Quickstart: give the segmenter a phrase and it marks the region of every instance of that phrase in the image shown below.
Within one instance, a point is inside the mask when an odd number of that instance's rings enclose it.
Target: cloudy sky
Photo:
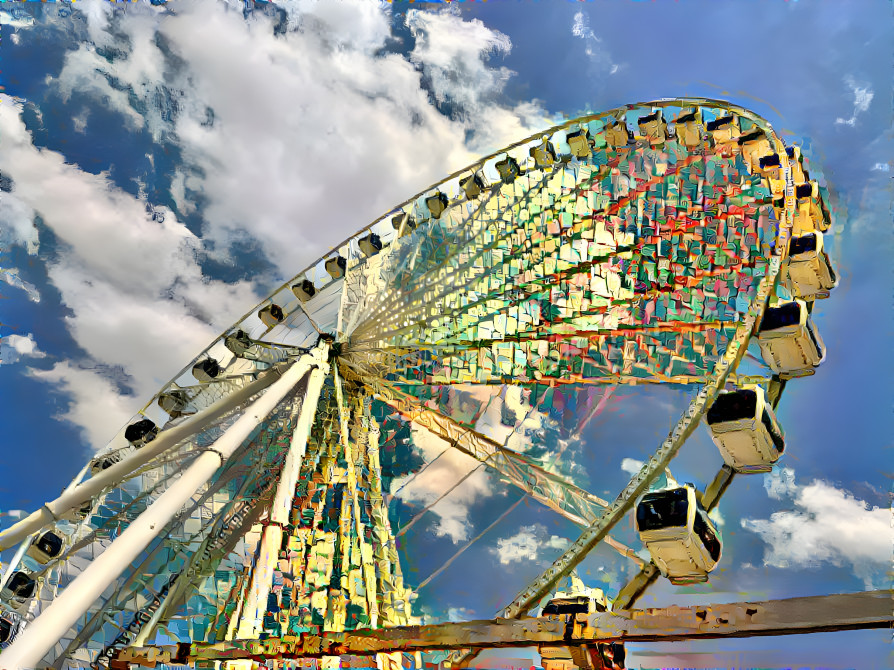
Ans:
[[[452,171],[555,122],[631,102],[678,96],[723,97],[763,115],[789,144],[799,144],[831,194],[837,225],[827,240],[842,283],[814,315],[830,354],[814,377],[790,383],[778,414],[788,437],[787,455],[773,474],[738,478],[720,505],[725,559],[707,586],[680,588],[659,582],[640,606],[783,597],[886,587],[891,563],[891,363],[891,114],[890,5],[882,2],[675,2],[379,4],[374,2],[290,0],[274,3],[204,1],[120,5],[82,0],[75,4],[4,4],[1,14],[5,95],[0,96],[0,387],[4,401],[0,407],[0,525],[52,498],[158,388],[249,307],[353,232]],[[526,499],[420,592],[417,609],[435,618],[489,618],[578,536],[574,525]],[[684,390],[638,390],[609,393],[593,417],[563,437],[578,483],[605,498],[621,489],[638,461],[650,455],[689,400]],[[634,653],[634,666],[889,667],[888,634],[872,631],[648,647]],[[516,503],[520,495],[478,469],[400,538],[409,581],[419,583]],[[475,463],[450,451],[405,486],[393,512],[403,524],[473,469]],[[706,483],[721,461],[705,430],[699,430],[672,467],[678,480]],[[581,566],[582,577],[612,594],[636,566],[601,548]],[[419,433],[416,443],[428,461],[445,445]],[[526,430],[550,430],[549,419],[534,411]],[[617,538],[641,549],[628,523]],[[479,428],[497,431],[500,420],[488,413]]]

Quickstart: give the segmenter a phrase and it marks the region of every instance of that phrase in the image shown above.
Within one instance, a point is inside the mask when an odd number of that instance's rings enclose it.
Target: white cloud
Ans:
[[[634,475],[638,473],[644,465],[644,461],[639,460],[631,458],[624,458],[621,463],[621,469],[625,472]]]
[[[794,495],[799,490],[795,482],[795,473],[793,469],[789,468],[774,468],[771,472],[767,473],[763,476],[763,485],[769,497],[777,500]]]
[[[18,269],[14,268],[5,268],[0,270],[0,279],[10,286],[25,291],[29,299],[33,302],[40,302],[41,297],[38,289],[32,284],[21,279],[18,274]]]
[[[869,84],[858,84],[850,74],[845,79],[846,84],[852,92],[854,97],[853,108],[853,112],[850,118],[846,119],[840,117],[834,122],[838,125],[844,125],[855,126],[858,115],[867,111],[875,93]]]
[[[545,526],[541,524],[535,524],[528,526],[524,526],[515,535],[497,540],[497,546],[489,551],[497,556],[501,564],[506,565],[513,563],[527,561],[537,561],[544,549],[549,549],[560,551],[566,549],[570,543],[568,539],[554,535],[549,535]]]
[[[80,429],[83,439],[95,451],[103,448],[139,408],[134,404],[139,401],[134,397],[120,394],[111,382],[96,371],[80,368],[63,361],[47,371],[32,370],[31,374],[36,378],[54,385],[58,391],[69,396],[69,405],[66,410],[58,414],[56,418],[69,421]]]
[[[412,63],[395,54],[377,55],[389,35],[388,7],[355,0],[339,2],[284,2],[293,31],[274,36],[272,19],[257,11],[248,18],[218,2],[175,3],[176,14],[160,15],[145,7],[108,17],[97,14],[90,30],[102,32],[101,44],[113,39],[108,31],[128,36],[129,52],[110,63],[89,45],[70,53],[56,82],[62,94],[75,89],[92,94],[136,125],[147,124],[156,137],[165,135],[180,145],[187,165],[176,193],[178,203],[184,202],[184,187],[199,191],[206,200],[204,236],[223,257],[233,240],[253,236],[283,276],[291,276],[337,240],[347,236],[437,178],[472,161],[479,153],[463,147],[464,133],[474,125],[481,139],[491,144],[519,139],[543,124],[542,113],[529,104],[511,111],[483,101],[505,75],[488,69],[475,57],[502,39],[479,23],[449,17],[427,23],[426,39],[441,45],[450,31],[461,30],[475,41],[460,48],[459,58],[476,76],[463,97],[483,115],[469,122],[449,121],[431,104]],[[439,53],[423,47],[415,52],[421,69],[437,70]],[[172,100],[179,111],[171,124],[158,108],[157,98]],[[178,67],[166,67],[159,41],[178,58]],[[142,114],[129,107],[130,92],[142,102]],[[325,240],[316,234],[322,221],[329,230]],[[109,90],[109,76],[127,91]]]
[[[794,502],[796,510],[775,512],[769,519],[741,519],[742,527],[758,534],[767,545],[763,560],[765,565],[783,568],[798,566],[816,566],[826,562],[838,566],[850,565],[858,577],[864,580],[868,588],[872,588],[872,581],[890,567],[894,537],[891,527],[891,510],[874,507],[829,483],[817,480],[807,486],[799,487]]]
[[[11,364],[16,362],[22,358],[43,358],[47,355],[37,347],[32,334],[29,333],[23,336],[15,334],[4,336],[0,342],[0,361],[7,364]]]
[[[12,245],[20,245],[24,247],[29,255],[36,255],[39,249],[39,234],[34,222],[35,211],[13,193],[3,192],[0,196],[0,248],[8,248]]]
[[[414,445],[420,450],[426,462],[432,463],[417,474],[394,480],[391,489],[398,491],[397,496],[404,500],[419,503],[419,510],[430,504],[446,492],[465,476],[481,464],[475,459],[451,448],[438,457],[449,444],[425,429],[413,427],[412,432]],[[449,537],[455,544],[470,538],[469,507],[479,499],[492,494],[489,478],[484,468],[480,468],[429,510],[439,518],[434,530],[436,535]]]
[[[462,607],[449,607],[447,611],[447,620],[451,622],[458,622],[474,620],[476,611]]]
[[[413,60],[381,51],[390,35],[389,6],[352,0],[335,3],[295,0],[281,3],[288,13],[289,32],[275,36],[271,12],[255,11],[246,19],[240,7],[217,2],[172,2],[165,13],[141,3],[119,12],[105,2],[79,2],[74,9],[86,17],[85,41],[67,52],[61,72],[49,82],[65,97],[77,91],[122,114],[127,128],[147,128],[155,138],[177,144],[184,162],[176,170],[172,194],[182,213],[195,213],[194,193],[203,205],[201,238],[190,232],[170,210],[156,206],[164,221],[150,217],[144,196],[133,198],[106,176],[86,173],[57,152],[36,149],[19,116],[20,106],[8,98],[0,108],[0,167],[16,184],[6,217],[16,222],[17,240],[32,232],[35,211],[58,239],[58,259],[47,272],[71,312],[66,321],[73,337],[89,357],[71,369],[107,366],[125,371],[135,395],[119,398],[134,409],[203,347],[215,333],[257,300],[250,282],[231,286],[205,279],[195,258],[207,253],[225,259],[234,240],[255,239],[276,269],[276,277],[255,277],[255,284],[268,286],[290,275],[408,196],[477,158],[484,143],[491,149],[529,134],[546,123],[541,109],[531,102],[509,109],[494,101],[510,72],[485,64],[487,54],[505,52],[510,46],[505,36],[451,14],[430,14],[412,19],[419,36]],[[489,489],[483,472],[470,478],[451,498],[438,506],[442,532],[456,538],[465,537],[464,506]],[[431,102],[421,85],[422,71],[429,73],[437,90],[476,112],[474,119],[446,119]],[[453,85],[437,73],[458,62],[470,79]],[[77,129],[93,132],[79,106]],[[476,132],[472,145],[463,142],[473,128]],[[86,418],[83,412],[70,411],[68,418]]]
[[[599,37],[595,33],[590,26],[588,17],[582,12],[577,12],[574,16],[572,27],[572,35],[584,41],[586,54],[590,60],[598,69],[611,75],[616,74],[621,66],[613,61],[611,55]]]
[[[871,170],[876,171],[888,172],[890,169],[890,165],[887,163],[876,162],[872,167]]]

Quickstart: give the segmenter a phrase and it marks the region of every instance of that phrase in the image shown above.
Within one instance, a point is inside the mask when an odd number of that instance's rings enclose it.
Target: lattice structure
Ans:
[[[287,282],[225,332],[156,395],[60,498],[0,535],[0,549],[24,541],[10,568],[35,581],[33,595],[7,588],[0,595],[14,641],[2,658],[67,667],[104,667],[119,648],[165,641],[216,643],[341,633],[413,625],[413,584],[405,584],[397,542],[387,514],[391,478],[424,465],[412,450],[411,425],[476,459],[503,480],[585,528],[582,535],[552,567],[526,588],[501,614],[516,618],[526,613],[602,540],[643,568],[618,598],[628,608],[657,575],[657,568],[608,535],[613,526],[661,475],[727,382],[761,384],[775,407],[785,382],[751,354],[745,375],[738,371],[767,306],[804,295],[804,267],[792,274],[789,238],[827,229],[831,222],[821,189],[763,119],[717,100],[670,100],[630,106],[565,123],[493,154],[407,201]],[[689,407],[665,440],[614,500],[603,500],[573,482],[539,433],[526,430],[529,415],[548,417],[563,430],[600,411],[621,384],[677,384],[694,390]],[[118,555],[104,592],[89,599],[69,622],[55,605],[85,590],[80,575]],[[501,417],[506,436],[498,439],[478,428],[493,402],[505,409],[510,388],[523,414]],[[422,658],[385,653],[354,664],[387,668],[425,665]],[[32,544],[48,530],[62,539],[58,555],[36,563]],[[50,622],[60,631],[40,657],[23,646]],[[733,476],[726,468],[703,495],[707,507],[715,505]],[[175,496],[181,496],[160,523],[148,524]],[[139,547],[125,557],[122,546]]]

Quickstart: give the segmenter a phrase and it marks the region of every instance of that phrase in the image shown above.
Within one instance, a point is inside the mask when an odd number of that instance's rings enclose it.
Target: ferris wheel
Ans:
[[[635,104],[563,123],[480,160],[390,211],[288,281],[234,324],[170,381],[74,479],[61,496],[0,534],[0,548],[20,547],[4,571],[0,599],[0,663],[3,667],[106,668],[117,649],[159,640],[210,642],[403,625],[414,622],[411,601],[420,585],[405,577],[387,506],[391,493],[382,458],[410,444],[408,425],[427,431],[496,472],[502,479],[581,527],[583,533],[548,570],[520,590],[499,615],[518,618],[538,606],[596,545],[604,542],[641,567],[635,578],[620,586],[614,607],[628,608],[659,575],[678,583],[704,581],[722,558],[719,536],[708,515],[736,474],[767,471],[785,450],[784,435],[773,411],[789,378],[810,375],[826,351],[809,318],[816,299],[826,298],[837,281],[822,244],[831,222],[825,194],[804,168],[798,147],[787,147],[766,121],[749,111],[719,100],[675,99]],[[694,390],[687,409],[642,467],[611,501],[600,499],[545,463],[475,428],[490,399],[515,388],[533,409],[559,392],[566,407],[590,408],[605,398],[592,391],[618,385],[665,384]],[[726,463],[706,486],[654,485],[703,418]],[[609,535],[614,526],[633,509],[649,562]],[[747,353],[749,339],[757,339],[761,356]],[[401,660],[380,655],[379,668]]]

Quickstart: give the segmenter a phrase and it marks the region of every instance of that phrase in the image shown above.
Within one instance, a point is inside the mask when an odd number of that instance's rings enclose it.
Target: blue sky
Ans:
[[[773,475],[738,477],[722,502],[724,562],[706,586],[682,588],[659,582],[639,605],[758,599],[884,588],[890,566],[891,417],[891,276],[890,5],[880,2],[572,2],[413,4],[295,1],[243,13],[240,2],[170,3],[172,15],[143,3],[115,10],[106,3],[45,4],[4,3],[1,13],[5,96],[0,103],[0,257],[2,321],[0,511],[29,510],[52,498],[149,397],[219,332],[286,278],[399,202],[480,156],[565,118],[637,101],[685,95],[726,98],[764,116],[789,144],[801,144],[811,169],[830,189],[837,224],[827,241],[842,282],[813,316],[830,352],[815,376],[790,383],[778,413],[791,446]],[[556,557],[578,529],[551,512],[525,501],[419,594],[418,607],[433,617],[488,618]],[[630,475],[621,467],[650,454],[688,401],[684,390],[619,390],[572,444],[582,484],[604,497],[621,489]],[[889,667],[891,659],[884,630],[648,647],[641,666]],[[409,581],[421,581],[519,497],[479,470],[402,538]],[[471,467],[459,457],[442,459],[411,483],[391,513],[405,521],[433,491],[443,491]],[[720,456],[702,428],[673,463],[677,480],[705,483],[720,466]],[[633,566],[601,548],[581,566],[587,580],[615,591]],[[639,549],[634,532],[625,524],[617,538]],[[427,460],[441,449],[418,438]]]

